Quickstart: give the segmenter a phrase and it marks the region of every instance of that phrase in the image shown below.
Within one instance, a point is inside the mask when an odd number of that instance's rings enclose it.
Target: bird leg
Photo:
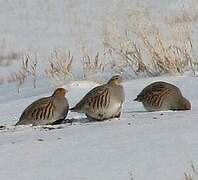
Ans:
[[[55,125],[62,124],[63,120],[64,119],[61,119],[57,120],[49,124],[50,125]]]
[[[121,114],[121,112],[118,113],[118,114],[113,117],[115,118],[120,118]]]

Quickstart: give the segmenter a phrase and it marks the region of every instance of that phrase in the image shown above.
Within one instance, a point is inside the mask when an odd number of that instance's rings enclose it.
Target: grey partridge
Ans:
[[[155,82],[149,85],[143,89],[134,101],[142,102],[145,109],[149,111],[154,111],[173,110],[189,110],[191,109],[191,105],[189,101],[184,97],[183,96],[179,88],[169,83],[158,81],[160,82]]]
[[[122,84],[122,78],[120,75],[116,75],[111,78],[106,84],[101,85],[94,88],[85,95],[80,102],[76,104],[76,106],[70,109],[70,110],[74,112],[85,113],[87,117],[94,119],[99,121],[111,118],[120,117],[121,113],[122,106],[125,98],[125,95],[124,90]]]
[[[28,106],[23,112],[19,120],[16,124],[17,125],[28,125],[26,124],[38,125],[57,124],[64,120],[66,117],[69,109],[69,105],[65,95],[67,91],[63,88],[60,88],[56,89],[52,95],[52,96],[42,98],[37,100]]]

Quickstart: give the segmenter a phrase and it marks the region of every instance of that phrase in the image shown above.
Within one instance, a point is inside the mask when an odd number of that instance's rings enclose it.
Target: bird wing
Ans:
[[[146,102],[153,105],[153,106],[157,106],[163,102],[163,99],[167,97],[171,92],[171,89],[170,88],[166,86],[162,83],[158,82],[160,83],[152,84],[143,89],[141,93],[139,94],[135,100],[136,101],[142,102]]]
[[[94,88],[85,95],[80,102],[76,104],[77,105],[69,110],[73,111],[77,111],[81,109],[81,108],[92,107],[93,109],[96,108],[102,108],[107,107],[110,101],[110,92],[107,86],[106,85],[102,85]]]
[[[44,98],[40,99],[34,102],[26,108],[22,114],[20,119],[31,119],[35,120],[44,119],[44,120],[49,119],[52,117],[53,117],[55,106],[53,101],[48,98]]]

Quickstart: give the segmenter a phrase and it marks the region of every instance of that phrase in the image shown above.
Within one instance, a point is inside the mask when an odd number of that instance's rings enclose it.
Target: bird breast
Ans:
[[[118,102],[124,102],[125,98],[125,96],[124,89],[122,85],[118,85],[116,86],[111,88],[110,86],[111,91],[112,95],[112,99],[113,99]]]

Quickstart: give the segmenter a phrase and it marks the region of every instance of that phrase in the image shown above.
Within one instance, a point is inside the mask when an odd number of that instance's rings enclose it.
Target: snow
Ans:
[[[198,108],[197,93],[198,82],[196,77],[184,76],[178,77],[170,77],[150,78],[127,81],[124,84],[126,95],[126,100],[120,120],[114,119],[110,121],[98,122],[88,122],[83,114],[73,113],[69,113],[68,119],[74,119],[73,124],[64,124],[56,126],[52,130],[42,127],[21,126],[17,127],[13,126],[22,111],[29,103],[38,98],[50,94],[52,90],[46,89],[44,92],[40,91],[35,96],[33,91],[28,98],[26,94],[18,100],[17,96],[8,102],[0,101],[1,107],[5,107],[0,113],[0,119],[5,118],[12,110],[13,117],[10,116],[10,122],[7,122],[6,129],[0,130],[0,179],[14,180],[21,179],[51,180],[58,179],[89,180],[109,179],[107,180],[121,180],[130,179],[133,174],[133,179],[142,180],[158,179],[165,180],[169,179],[180,180],[184,178],[184,172],[188,171],[192,162],[196,166],[198,159],[198,150],[197,132],[198,126],[197,119],[198,113],[196,109]],[[183,112],[146,112],[141,104],[133,101],[138,92],[147,85],[157,80],[161,80],[173,83],[181,89],[185,97],[189,99],[192,103],[192,110]],[[70,105],[74,105],[87,91],[99,84],[94,82],[84,81],[76,81],[64,86],[69,89],[68,98]],[[9,105],[13,107],[10,110]]]
[[[191,164],[198,168],[198,146],[197,135],[198,123],[197,119],[198,115],[198,84],[197,77],[192,77],[191,73],[186,73],[182,76],[164,76],[155,78],[131,79],[131,69],[127,67],[123,75],[125,79],[123,84],[126,92],[126,98],[120,120],[116,119],[102,122],[89,122],[83,114],[69,113],[67,118],[74,122],[53,126],[34,127],[30,126],[14,126],[24,109],[31,103],[41,97],[51,95],[55,88],[59,86],[66,88],[69,92],[67,96],[70,106],[74,106],[89,90],[98,85],[107,81],[115,71],[109,68],[105,73],[95,72],[86,80],[80,80],[82,68],[80,69],[83,52],[81,52],[83,48],[89,55],[94,57],[97,52],[103,52],[103,41],[107,30],[113,38],[118,39],[133,25],[132,21],[137,19],[130,18],[130,13],[137,14],[144,10],[149,12],[149,17],[156,26],[161,28],[163,35],[168,38],[170,34],[164,21],[165,17],[170,19],[175,15],[180,15],[185,10],[195,18],[195,22],[191,22],[192,28],[193,52],[197,49],[197,29],[196,12],[197,6],[196,1],[166,0],[162,1],[156,0],[94,0],[61,0],[57,1],[51,0],[0,0],[0,48],[2,57],[8,57],[14,53],[18,55],[29,54],[34,60],[34,54],[38,56],[37,88],[33,89],[33,82],[29,78],[20,89],[20,93],[18,94],[14,83],[0,84],[0,179],[11,180],[130,180],[184,180],[184,172],[192,173]],[[141,103],[132,101],[144,87],[155,81],[164,81],[172,83],[179,87],[184,95],[192,104],[192,110],[183,112],[146,112]],[[54,50],[66,54],[70,50],[73,56],[76,67],[73,80],[67,78],[64,84],[56,79],[49,79],[44,73]],[[12,60],[10,66],[0,66],[0,76],[6,78],[12,73],[18,71],[21,65],[20,58]],[[113,60],[119,60],[119,56],[113,56]],[[131,41],[136,40],[129,34]],[[177,35],[183,36],[182,32]],[[107,56],[104,61],[108,60]]]

